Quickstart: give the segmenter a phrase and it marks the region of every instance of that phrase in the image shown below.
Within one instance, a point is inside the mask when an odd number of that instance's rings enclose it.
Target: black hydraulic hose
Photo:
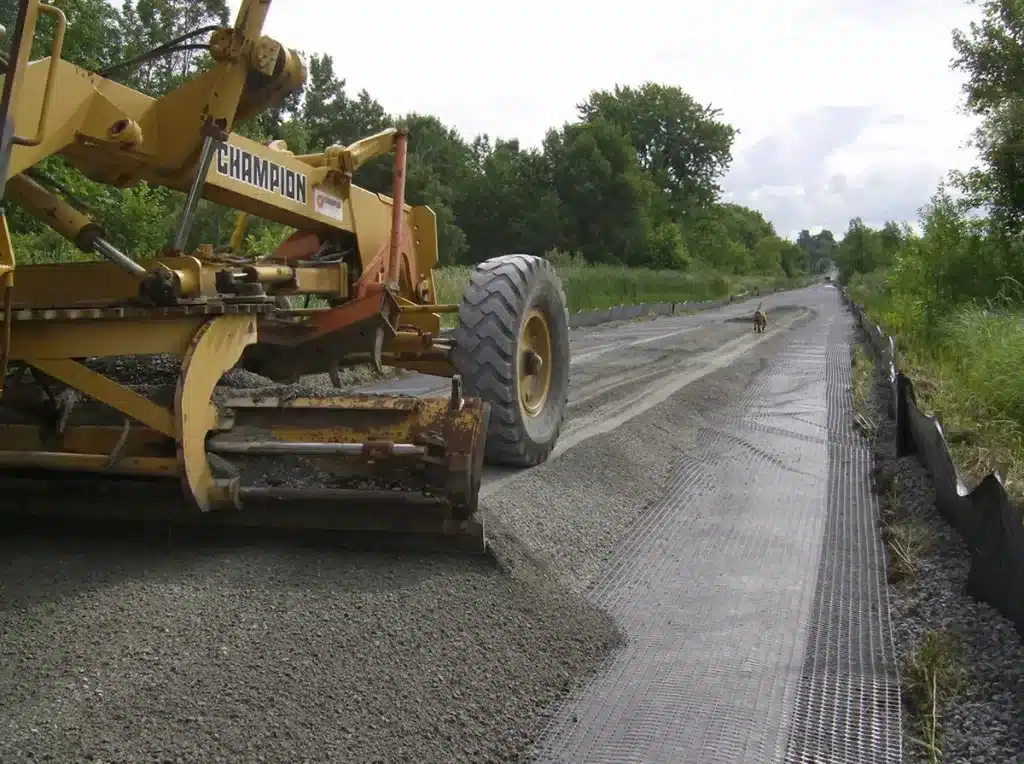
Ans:
[[[193,44],[182,46],[184,42],[202,34],[208,34],[219,30],[221,26],[213,25],[197,29],[166,42],[137,57],[114,64],[97,73],[102,77],[107,78],[115,72],[134,67],[160,57],[187,50],[205,49],[209,47],[204,44]]]

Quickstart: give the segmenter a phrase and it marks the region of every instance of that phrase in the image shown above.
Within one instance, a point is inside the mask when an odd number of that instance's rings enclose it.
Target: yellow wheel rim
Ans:
[[[547,320],[539,310],[533,308],[526,317],[520,335],[517,367],[520,404],[527,416],[535,417],[542,411],[550,390],[552,375],[552,348],[551,335]]]

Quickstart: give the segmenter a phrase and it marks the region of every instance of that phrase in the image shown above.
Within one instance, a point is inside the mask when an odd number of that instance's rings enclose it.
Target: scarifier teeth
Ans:
[[[462,410],[464,404],[464,400],[462,396],[462,384],[460,375],[454,375],[452,378],[450,403],[449,407],[449,411],[452,415]]]

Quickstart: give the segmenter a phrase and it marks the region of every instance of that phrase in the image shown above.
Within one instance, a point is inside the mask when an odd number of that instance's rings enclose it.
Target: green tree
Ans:
[[[812,236],[806,228],[799,232],[796,244],[804,254],[805,260],[805,271],[811,273],[824,273],[835,261],[837,246],[833,233],[826,228]]]
[[[114,63],[120,56],[124,46],[120,26],[120,16],[117,9],[103,0],[61,0],[54,4],[62,10],[67,18],[67,27],[63,43],[62,58],[77,65],[94,71]],[[32,51],[32,58],[47,56],[52,48],[54,27],[52,17],[40,16]],[[13,32],[18,0],[0,0],[0,22],[6,26],[9,35]],[[10,43],[10,39],[4,39],[3,44],[5,51]]]
[[[765,239],[778,240],[774,228],[759,212],[736,204],[728,203],[717,206],[718,213],[721,217],[728,238],[741,244],[752,251]]]
[[[721,192],[719,182],[730,165],[732,144],[737,133],[735,128],[719,119],[721,112],[709,105],[702,105],[678,87],[647,83],[639,88],[618,85],[613,89],[592,92],[588,100],[578,107],[582,119],[587,122],[606,120],[619,127],[629,139],[637,153],[640,166],[647,171],[656,185],[669,194],[677,211],[683,212],[713,203]]]
[[[123,0],[119,14],[123,43],[120,60],[132,59],[182,36],[212,27],[229,26],[231,21],[226,0]],[[176,47],[175,51],[138,65],[114,78],[153,96],[161,95],[179,86],[198,71],[208,68],[213,62],[207,52],[188,47],[205,43],[209,37],[208,30]]]
[[[971,205],[989,208],[997,221],[1009,231],[1019,234],[1024,228],[1024,166],[1021,161],[1024,144],[1024,97],[1020,86],[1024,79],[1024,3],[1019,0],[970,0],[982,10],[982,20],[970,24],[967,31],[953,30],[953,43],[956,55],[952,65],[967,77],[963,87],[966,110],[982,119],[973,141],[983,164],[971,172],[954,174],[954,181],[967,195]]]
[[[892,223],[877,231],[864,224],[861,218],[852,218],[846,232],[836,251],[836,258],[840,271],[840,280],[846,283],[854,273],[869,273],[892,265],[902,244],[903,233],[896,224]]]
[[[787,240],[782,240],[780,257],[782,272],[788,277],[796,277],[806,273],[806,258],[801,248],[794,243]]]
[[[719,182],[730,162],[735,131],[713,107],[701,105],[677,87],[652,83],[592,92],[579,109],[579,120],[548,132],[542,150],[523,149],[515,139],[493,141],[486,134],[468,139],[430,114],[392,115],[365,90],[350,95],[329,54],[301,53],[309,72],[304,89],[234,129],[259,142],[282,138],[295,153],[317,152],[333,144],[347,144],[395,124],[410,128],[407,198],[411,204],[428,204],[437,215],[442,262],[474,262],[496,254],[519,251],[541,254],[556,250],[581,253],[588,261],[657,268],[718,270],[724,273],[798,273],[801,249],[779,238],[761,214],[737,205],[720,203]],[[162,95],[213,64],[209,54],[194,47],[209,40],[209,28],[232,24],[226,0],[125,0],[119,4],[100,0],[56,0],[69,16],[64,57],[91,70],[103,70],[194,31],[186,46],[131,68],[118,68],[111,78],[153,96]],[[37,167],[107,228],[110,239],[134,256],[147,257],[161,250],[178,223],[183,194],[142,184],[129,190],[93,184],[60,157],[50,157]],[[203,201],[197,210],[189,245],[227,243],[237,212]],[[68,248],[36,221],[14,209],[11,220],[21,239],[31,238],[44,260],[68,256]],[[391,193],[394,154],[371,160],[357,172],[356,183],[372,191]],[[252,219],[248,239],[261,251],[272,248],[286,230]],[[43,19],[35,55],[45,55],[53,28]],[[0,13],[9,24],[16,0],[0,0]]]
[[[551,177],[551,169],[546,157],[539,150],[521,150],[517,141],[500,141],[492,148],[484,135],[470,149],[471,158],[465,178],[456,191],[456,223],[465,231],[468,241],[468,253],[472,261],[479,261],[492,256],[514,252],[541,253],[566,246],[562,236],[567,224],[562,217],[562,207]]]
[[[652,254],[644,247],[655,228],[650,209],[660,191],[640,165],[635,151],[626,134],[613,121],[594,119],[587,122],[567,125],[560,131],[550,131],[544,142],[544,151],[551,165],[553,187],[563,207],[566,224],[565,237],[569,246],[582,252],[589,261],[639,265],[648,263]]]

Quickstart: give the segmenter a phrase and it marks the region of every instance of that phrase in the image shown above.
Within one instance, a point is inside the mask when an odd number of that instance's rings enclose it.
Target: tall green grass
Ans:
[[[763,291],[773,288],[787,288],[807,283],[807,279],[789,279],[782,276],[732,276],[709,272],[684,272],[669,270],[656,270],[585,264],[580,258],[553,253],[548,256],[554,265],[565,289],[567,302],[571,312],[606,309],[619,305],[661,302],[699,301],[723,298],[749,291],[757,287]],[[458,303],[473,271],[469,266],[440,268],[435,275],[435,281],[441,303]]]
[[[1024,423],[1024,313],[1016,310],[993,310],[969,305],[953,314],[941,328],[940,347],[944,351],[940,356],[946,367],[953,371],[971,397],[973,406],[983,408],[987,414],[1018,423]]]
[[[570,312],[605,309],[620,305],[661,302],[699,301],[725,298],[759,288],[763,291],[773,288],[790,288],[808,283],[813,279],[760,275],[738,276],[702,271],[657,270],[586,264],[578,254],[555,251],[545,255],[555,266],[565,288]],[[84,254],[49,229],[42,233],[18,237],[19,262],[23,264],[97,260],[96,256]],[[458,304],[473,270],[472,266],[446,266],[435,271],[435,282],[440,303]],[[262,251],[271,247],[255,248]]]
[[[619,305],[657,302],[711,299],[728,296],[733,283],[725,277],[713,274],[697,274],[607,266],[571,265],[556,268],[562,281],[570,311],[599,310]],[[440,299],[446,303],[458,303],[472,272],[472,267],[447,267],[438,270],[435,277]]]
[[[886,290],[884,274],[871,274],[851,280],[850,294],[896,341],[902,369],[914,382],[919,404],[941,421],[954,458],[965,479],[972,485],[995,468],[1003,474],[1008,492],[1019,501],[1024,499],[1024,307],[1016,298],[970,303],[938,313],[912,300],[897,300]]]

